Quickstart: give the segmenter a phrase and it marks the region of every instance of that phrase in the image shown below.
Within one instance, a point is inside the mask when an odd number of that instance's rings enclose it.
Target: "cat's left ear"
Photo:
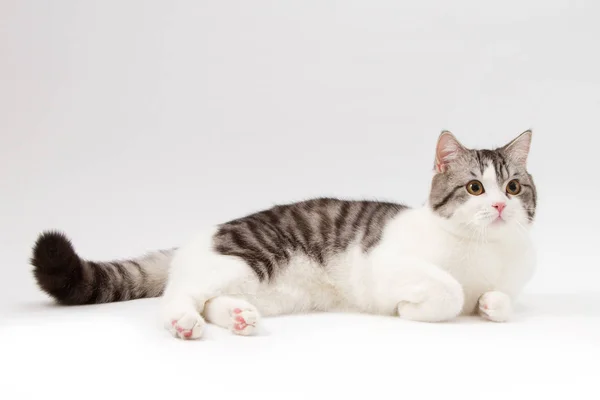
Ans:
[[[519,136],[503,147],[501,149],[508,157],[511,161],[523,167],[526,167],[527,159],[529,154],[532,137],[532,130],[527,130],[519,135]]]

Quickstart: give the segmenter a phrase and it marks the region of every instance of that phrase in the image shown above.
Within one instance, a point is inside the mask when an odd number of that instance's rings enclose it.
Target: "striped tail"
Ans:
[[[34,267],[34,275],[40,288],[61,304],[70,305],[105,303],[160,296],[166,284],[169,265],[175,249],[153,252],[137,259],[106,262],[95,262],[84,260],[77,255],[69,239],[60,232],[44,232],[38,238],[34,246],[31,263]]]

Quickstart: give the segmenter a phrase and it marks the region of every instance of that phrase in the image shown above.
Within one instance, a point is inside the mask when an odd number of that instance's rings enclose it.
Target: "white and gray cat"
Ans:
[[[477,313],[487,319],[500,322],[510,318],[513,301],[533,274],[535,257],[528,231],[535,217],[536,188],[526,166],[532,134],[528,130],[505,146],[494,150],[473,150],[465,148],[450,132],[442,132],[437,143],[434,174],[429,199],[423,207],[411,208],[398,204],[369,201],[352,201],[324,198],[279,206],[219,225],[199,235],[180,248],[154,252],[138,259],[93,263],[79,257],[68,239],[59,232],[44,232],[36,242],[31,260],[39,287],[62,304],[89,304],[162,296],[165,326],[177,337],[184,339],[200,338],[207,321],[242,335],[252,334],[261,316],[318,311],[346,311],[393,315],[420,321],[444,321],[462,314]]]

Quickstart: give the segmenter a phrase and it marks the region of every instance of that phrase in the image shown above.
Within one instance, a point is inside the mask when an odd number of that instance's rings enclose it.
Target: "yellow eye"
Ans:
[[[521,191],[521,186],[518,180],[514,179],[509,182],[506,187],[506,192],[511,195],[516,195],[520,193]]]
[[[484,188],[481,182],[476,180],[472,180],[474,181],[470,181],[467,185],[466,188],[469,193],[473,195],[478,196],[484,193]]]

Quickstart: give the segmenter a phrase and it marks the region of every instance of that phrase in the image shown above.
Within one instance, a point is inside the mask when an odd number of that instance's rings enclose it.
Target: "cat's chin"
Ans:
[[[528,230],[529,224],[512,219],[495,219],[487,225],[486,229],[485,227],[486,235],[491,239],[496,239],[508,236],[512,236],[516,233],[522,234],[523,232]]]
[[[446,225],[446,229],[452,232],[456,235],[461,236],[465,238],[484,241],[501,239],[509,235],[513,235],[516,231],[523,230],[526,224],[520,224],[524,227],[520,227],[518,223],[512,220],[498,219],[494,219],[490,221],[481,221],[476,224],[456,224],[450,223]]]
[[[504,229],[509,225],[510,225],[508,221],[499,217],[493,220],[487,224],[487,228],[490,229],[499,230]]]

